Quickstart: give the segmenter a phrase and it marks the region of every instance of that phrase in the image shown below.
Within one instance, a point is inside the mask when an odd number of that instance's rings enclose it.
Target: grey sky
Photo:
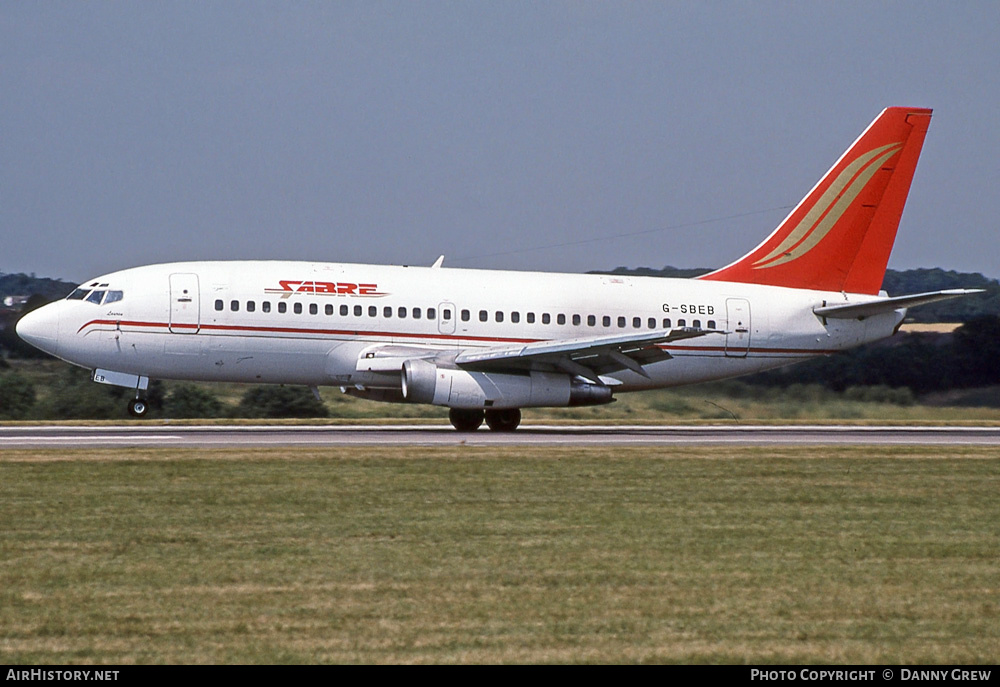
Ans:
[[[266,258],[428,264],[443,252],[448,266],[574,271],[627,266],[721,266],[757,245],[811,186],[884,106],[934,107],[934,115],[890,267],[939,266],[1000,276],[997,242],[1000,85],[1000,7],[994,2],[655,2],[321,2],[0,2],[0,272],[24,271],[77,280],[133,265],[188,259]]]

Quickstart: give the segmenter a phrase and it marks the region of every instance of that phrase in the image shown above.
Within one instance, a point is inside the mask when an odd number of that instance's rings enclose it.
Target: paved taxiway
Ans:
[[[0,449],[144,447],[209,448],[265,446],[334,446],[357,445],[377,446],[520,445],[569,446],[684,445],[748,445],[771,446],[806,445],[975,445],[1000,446],[1000,427],[976,427],[908,426],[904,427],[816,426],[604,426],[600,425],[578,426],[524,425],[514,433],[497,433],[482,429],[473,433],[460,433],[444,425],[261,426],[146,426],[69,427],[64,426],[0,427]]]

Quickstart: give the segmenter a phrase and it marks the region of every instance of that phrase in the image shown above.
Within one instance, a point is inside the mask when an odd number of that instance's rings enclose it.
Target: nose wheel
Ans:
[[[148,405],[144,399],[137,398],[130,401],[128,407],[128,411],[131,416],[137,418],[144,418],[148,412]]]

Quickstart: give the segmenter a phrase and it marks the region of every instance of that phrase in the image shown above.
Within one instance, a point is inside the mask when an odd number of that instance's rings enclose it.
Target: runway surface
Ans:
[[[137,426],[72,427],[64,426],[0,427],[0,449],[147,447],[204,448],[282,446],[362,446],[537,445],[541,446],[716,445],[730,444],[768,446],[809,445],[957,445],[1000,446],[1000,427],[876,426],[612,426],[598,425],[578,426],[526,425],[511,433],[497,433],[484,429],[471,433],[460,433],[445,425],[243,426],[158,426]]]

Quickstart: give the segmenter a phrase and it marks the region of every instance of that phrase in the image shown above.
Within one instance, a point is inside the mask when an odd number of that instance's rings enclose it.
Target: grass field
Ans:
[[[453,449],[194,450],[0,451],[0,663],[303,662],[669,662],[994,663],[1000,651],[1000,457],[993,448],[653,449]]]

